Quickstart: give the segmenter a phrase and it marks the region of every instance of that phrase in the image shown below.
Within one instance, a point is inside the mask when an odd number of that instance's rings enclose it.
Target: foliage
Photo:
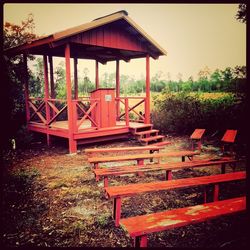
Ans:
[[[4,55],[3,66],[3,77],[6,88],[6,92],[4,96],[5,112],[5,124],[8,126],[5,130],[3,137],[3,144],[7,148],[11,146],[10,142],[11,138],[15,138],[18,130],[25,122],[25,118],[24,93],[23,89],[24,87],[21,82],[23,75],[23,71],[22,62],[23,60],[21,54],[10,58]],[[33,32],[34,26],[35,28],[33,16],[31,13],[26,20],[22,21],[21,25],[17,25],[7,22],[4,24],[3,35],[3,48],[5,49],[22,44],[31,40],[37,37]],[[30,56],[29,55],[28,59],[33,61],[34,57]],[[36,79],[32,78],[32,82]],[[32,85],[35,86],[34,82]]]
[[[242,127],[245,122],[246,102],[244,95],[238,96],[232,93],[216,95],[211,93],[207,94],[197,93],[189,93],[182,92],[178,93],[165,93],[160,97],[154,99],[155,110],[152,114],[152,118],[154,125],[162,131],[166,133],[189,134],[197,127],[205,128],[211,131],[215,131],[218,130],[223,131],[230,128],[239,129],[245,129]],[[211,99],[212,95],[216,96]]]
[[[247,15],[247,5],[245,3],[241,3],[240,5],[239,3],[238,10],[236,15],[236,19],[240,21],[241,22],[246,23]]]

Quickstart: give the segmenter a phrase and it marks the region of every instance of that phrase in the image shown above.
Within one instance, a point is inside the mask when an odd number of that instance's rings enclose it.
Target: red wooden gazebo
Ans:
[[[9,56],[23,54],[24,68],[24,75],[23,80],[25,92],[25,97],[27,124],[29,130],[47,134],[47,144],[50,145],[50,136],[57,136],[66,138],[69,142],[69,152],[73,153],[77,151],[77,145],[87,143],[129,137],[132,129],[150,125],[150,57],[157,60],[160,55],[166,55],[166,51],[162,48],[131,19],[126,11],[120,11],[110,15],[98,18],[88,23],[56,33],[4,51]],[[134,58],[146,58],[146,97],[120,97],[119,65],[120,59],[128,62]],[[27,68],[27,54],[38,55],[42,55],[44,64],[44,98],[34,98],[29,96],[29,92]],[[90,97],[78,97],[78,86],[77,67],[78,59],[93,59],[96,63],[96,89],[90,93]],[[53,56],[58,57],[65,57],[67,99],[56,99],[53,74]],[[109,61],[116,61],[116,88],[100,88],[99,84],[98,67],[99,63],[105,64]],[[73,92],[72,90],[70,66],[70,58],[74,59],[74,75]],[[139,105],[144,105],[144,114],[138,112],[135,108]],[[132,112],[139,118],[132,120],[128,113]],[[129,101],[133,99],[138,100],[137,104],[130,105]]]

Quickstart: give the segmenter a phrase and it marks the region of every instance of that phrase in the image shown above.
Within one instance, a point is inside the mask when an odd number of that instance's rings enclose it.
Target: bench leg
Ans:
[[[134,238],[134,246],[135,248],[140,247],[147,247],[147,235],[141,235],[143,236],[138,236]]]
[[[219,184],[215,184],[214,187],[214,198],[213,196],[214,200],[214,201],[218,201],[219,199]]]
[[[172,180],[172,170],[166,170],[166,180]]]
[[[144,160],[142,159],[138,160],[137,161],[138,166],[139,165],[143,165],[144,164]],[[138,172],[138,176],[144,176],[144,173],[140,172]]]
[[[221,165],[221,173],[224,174],[225,174],[226,171],[225,170],[226,167],[224,163],[222,164]]]
[[[107,187],[108,187],[108,177],[106,175],[104,178],[104,188]]]
[[[119,222],[121,215],[121,198],[119,197],[115,198],[114,197],[113,210],[113,218],[115,221],[115,226],[117,227],[119,226]]]
[[[185,162],[185,156],[182,156],[182,162]]]
[[[207,203],[207,186],[204,186],[204,203]]]

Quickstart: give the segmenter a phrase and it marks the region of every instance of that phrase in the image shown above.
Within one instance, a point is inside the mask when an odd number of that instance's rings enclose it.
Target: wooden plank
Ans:
[[[147,137],[149,138],[144,138],[140,139],[140,141],[145,142],[154,141],[155,140],[162,139],[166,136],[158,135],[157,136]]]
[[[201,138],[203,135],[205,131],[205,129],[195,129],[191,136],[190,135],[190,139],[201,139]]]
[[[170,157],[187,156],[191,156],[200,154],[200,152],[188,151],[179,151],[175,152],[162,153],[152,154],[143,154],[127,155],[123,156],[107,157],[92,157],[88,158],[88,162],[91,163],[95,163],[100,162],[98,163],[105,162],[109,162],[122,161],[131,160],[148,159],[153,158]]]
[[[136,173],[139,171],[144,172],[154,171],[167,170],[174,170],[188,168],[212,166],[239,162],[236,160],[230,160],[232,161],[225,160],[211,161],[207,160],[205,161],[201,161],[181,162],[168,163],[160,164],[154,164],[130,166],[117,166],[106,168],[95,169],[93,170],[96,176],[111,176]]]
[[[227,130],[224,135],[222,139],[221,140],[222,142],[233,143],[234,143],[237,133],[237,130]]]
[[[192,178],[179,179],[175,180],[153,182],[147,183],[131,184],[123,186],[118,186],[106,187],[105,190],[106,193],[109,198],[124,197],[132,196],[138,194],[149,192],[154,192],[179,188],[189,187],[203,185],[214,184],[222,182],[226,182],[236,180],[242,180],[246,178],[246,171],[239,171],[241,172],[236,172],[224,174],[215,175],[198,177]]]
[[[159,150],[164,148],[165,147],[157,146],[140,146],[138,147],[125,147],[109,148],[102,148],[86,149],[83,151],[86,153],[96,153],[117,152],[132,151],[155,150]]]
[[[125,231],[127,231],[130,236],[133,237],[144,235],[150,233],[159,232],[164,230],[171,229],[205,221],[209,219],[212,219],[223,215],[227,215],[246,210],[246,197],[240,197],[236,198],[213,202],[195,206],[176,209],[152,214],[133,217],[120,220],[120,224]]]

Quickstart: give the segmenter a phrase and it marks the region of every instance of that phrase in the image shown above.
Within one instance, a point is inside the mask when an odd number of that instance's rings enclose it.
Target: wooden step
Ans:
[[[143,131],[139,132],[136,132],[135,135],[141,136],[154,133],[158,133],[159,131],[160,130],[152,129],[150,130]]]
[[[139,132],[151,130],[153,126],[153,124],[142,124],[142,125],[135,127],[130,127],[132,134],[138,133]]]
[[[171,142],[169,141],[161,141],[163,142],[159,142],[150,144],[150,145],[155,146],[162,146],[171,144]]]
[[[146,138],[140,139],[141,142],[146,142],[147,143],[148,142],[157,140],[165,138],[165,136],[159,135],[155,136],[154,136]]]

